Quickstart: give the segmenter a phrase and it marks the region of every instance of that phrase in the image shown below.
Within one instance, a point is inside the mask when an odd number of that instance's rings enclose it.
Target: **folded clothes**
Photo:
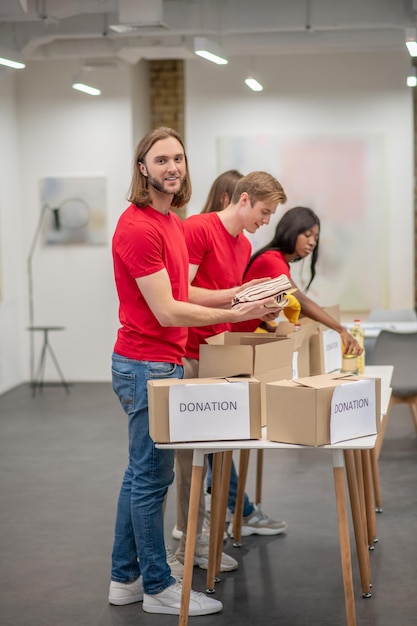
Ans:
[[[261,301],[273,297],[278,305],[283,308],[287,306],[288,304],[287,294],[292,293],[294,290],[291,283],[286,275],[282,274],[276,278],[247,288],[238,293],[232,300],[232,307],[238,304],[246,302]],[[274,305],[269,304],[268,306],[273,307]]]

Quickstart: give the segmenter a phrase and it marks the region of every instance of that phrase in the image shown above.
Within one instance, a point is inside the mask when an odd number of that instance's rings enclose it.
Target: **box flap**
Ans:
[[[199,373],[200,377],[216,377],[251,376],[253,373],[253,349],[251,346],[229,345],[207,345],[201,344],[200,348]]]
[[[255,377],[289,365],[292,369],[292,362],[295,343],[294,338],[282,337],[276,337],[274,341],[266,343],[262,345],[256,345],[254,348],[255,353],[254,366],[254,373]]]

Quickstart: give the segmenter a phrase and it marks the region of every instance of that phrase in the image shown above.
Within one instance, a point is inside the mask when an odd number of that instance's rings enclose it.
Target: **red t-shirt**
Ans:
[[[273,279],[284,273],[290,279],[290,267],[281,251],[273,250],[268,250],[257,257],[250,266],[244,276],[244,282],[260,278],[269,277]],[[238,332],[253,332],[260,324],[262,320],[248,320],[250,321],[240,322],[233,324],[233,331]]]
[[[140,208],[132,204],[120,216],[112,241],[112,245],[115,281],[119,299],[119,317],[121,325],[114,348],[116,353],[131,359],[181,364],[187,339],[187,328],[179,327],[162,327],[156,319],[141,293],[135,279],[152,274],[166,268],[171,281],[173,297],[179,301],[188,301],[188,254],[184,237],[183,224],[175,213],[163,214],[150,207]]]
[[[184,225],[185,236],[189,254],[190,264],[199,266],[192,285],[208,289],[227,289],[241,284],[244,271],[250,258],[251,250],[251,245],[247,237],[241,232],[235,238],[224,227],[217,212],[194,215],[185,220]],[[186,357],[199,359],[199,345],[205,342],[205,338],[231,329],[231,323],[225,323],[208,326],[189,328]]]

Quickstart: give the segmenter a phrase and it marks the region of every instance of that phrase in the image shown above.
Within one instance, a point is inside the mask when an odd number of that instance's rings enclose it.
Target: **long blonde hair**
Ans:
[[[186,173],[181,188],[178,193],[173,196],[172,207],[181,207],[188,203],[192,190],[188,167],[188,162],[183,141],[179,134],[174,129],[166,127],[160,127],[147,133],[139,142],[134,152],[132,178],[128,196],[128,201],[142,208],[150,204],[150,199],[147,181],[147,178],[140,172],[139,163],[144,162],[147,154],[151,147],[158,141],[171,137],[175,138],[179,142],[183,149],[186,166]]]

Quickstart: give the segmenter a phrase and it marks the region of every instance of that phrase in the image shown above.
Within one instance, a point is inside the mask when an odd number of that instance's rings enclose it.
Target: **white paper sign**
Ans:
[[[292,362],[292,378],[294,379],[298,379],[299,375],[298,374],[298,355],[299,355],[298,351],[296,351],[293,353]]]
[[[334,390],[331,405],[330,428],[330,442],[331,444],[349,439],[370,435],[376,433],[376,403],[375,380],[370,379],[368,380],[354,381],[337,386]]]
[[[225,382],[213,384],[196,384],[174,385],[169,388],[169,420],[170,438],[171,442],[246,439],[250,439],[249,382]]]
[[[341,337],[337,332],[331,329],[327,329],[322,332],[324,362],[324,373],[330,373],[341,369],[342,359]]]

